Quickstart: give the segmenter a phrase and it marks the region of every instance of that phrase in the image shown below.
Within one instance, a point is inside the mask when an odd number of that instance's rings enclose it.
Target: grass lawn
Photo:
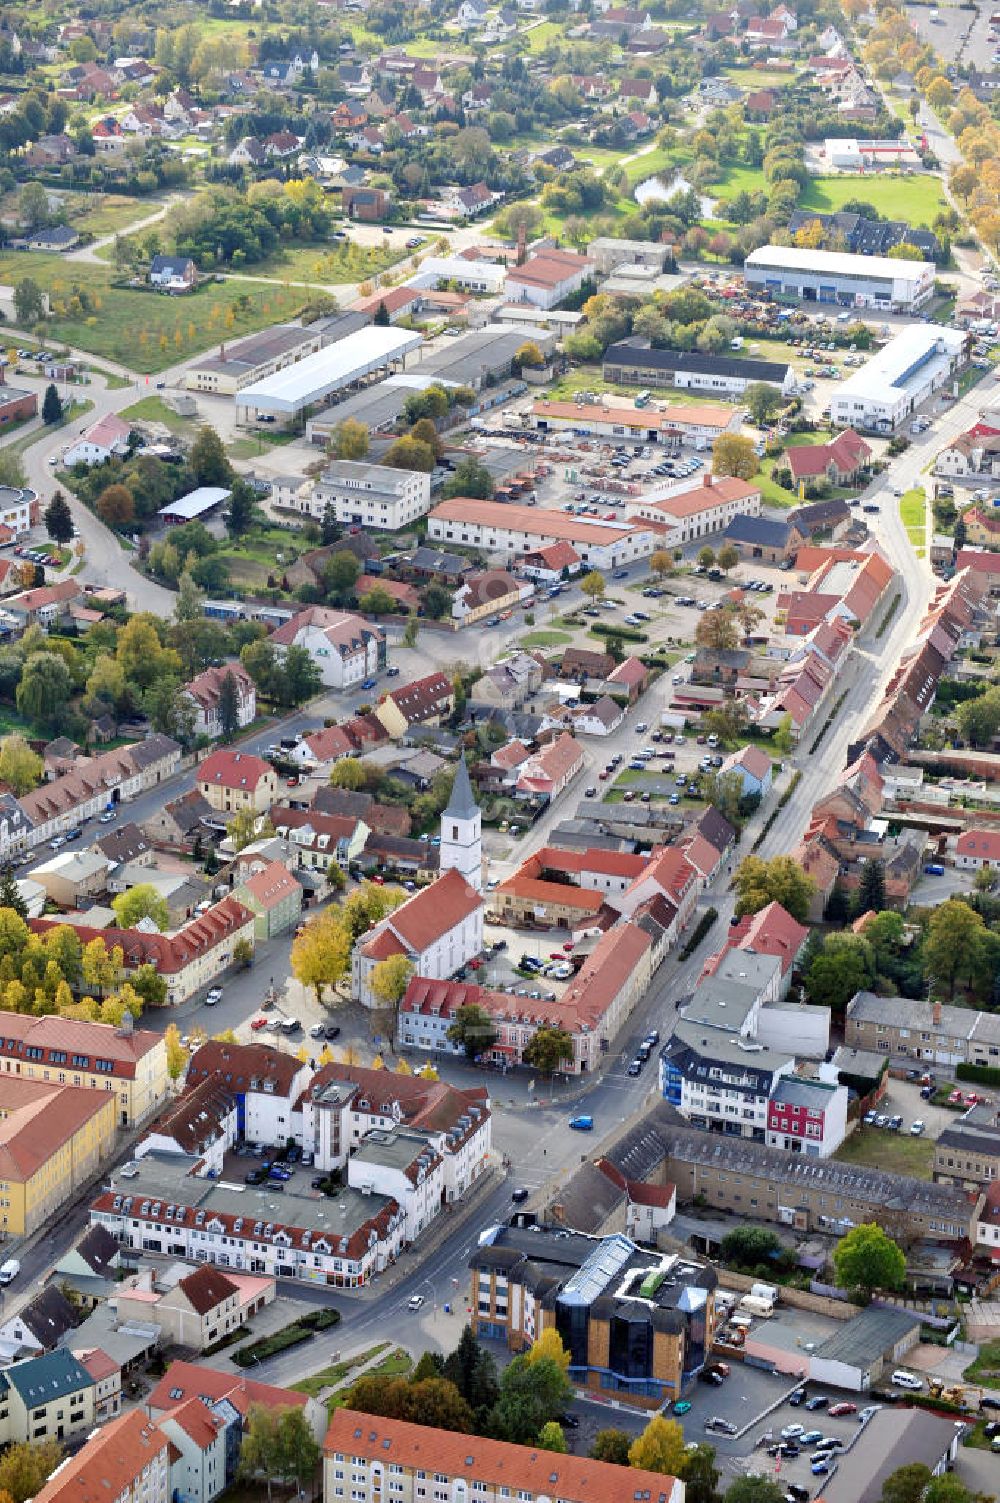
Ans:
[[[674,167],[683,165],[683,158],[677,151],[662,147],[655,147],[651,151],[643,152],[625,164],[625,173],[628,184],[633,186],[649,177],[662,173]]]
[[[282,282],[312,284],[347,284],[361,281],[398,263],[401,259],[398,252],[382,246],[366,247],[349,241],[309,246],[295,245],[247,268],[247,276],[272,278]]]
[[[755,479],[760,486],[763,500],[770,505],[788,508],[799,504],[798,494],[779,487],[772,478],[773,469],[785,467],[783,455],[773,459],[766,457],[761,461],[761,468]],[[828,439],[829,434],[824,431],[813,433],[802,433],[790,435],[784,448],[822,443]]]
[[[926,542],[926,499],[923,489],[915,488],[906,492],[900,500],[900,515],[909,540],[917,552],[922,558]]]
[[[970,1382],[981,1383],[1000,1378],[1000,1340],[992,1340],[980,1345],[978,1356],[963,1372],[963,1379]]]
[[[742,191],[753,193],[765,190],[766,186],[763,170],[734,163],[726,166],[722,177],[716,182],[711,183],[705,190],[712,198],[721,198],[730,199]]]
[[[326,1367],[320,1370],[297,1383],[290,1385],[293,1391],[305,1393],[315,1398],[325,1388],[333,1386],[343,1381],[351,1371],[376,1357],[389,1346],[389,1342],[380,1342],[352,1357]]]
[[[838,211],[848,200],[857,199],[869,202],[884,216],[891,219],[904,219],[915,225],[929,226],[939,212],[947,207],[939,179],[926,175],[877,175],[858,177],[851,175],[812,178],[798,201],[798,208],[827,212]]]
[[[931,1178],[934,1144],[931,1139],[860,1126],[845,1141],[833,1156],[837,1161],[877,1168],[883,1172],[907,1175],[926,1180]]]
[[[122,411],[121,416],[127,419],[143,420],[160,423],[176,436],[193,436],[199,425],[194,419],[183,417],[174,412],[159,396],[148,396],[137,401]]]
[[[234,280],[208,283],[189,297],[175,298],[113,285],[113,269],[102,264],[68,262],[56,255],[0,255],[0,283],[12,284],[29,274],[50,297],[53,313],[46,322],[47,342],[63,343],[122,363],[139,372],[152,373],[225,339],[232,339],[297,315],[309,295],[294,289]],[[88,295],[90,307],[72,307],[76,294]]]
[[[563,37],[563,28],[560,23],[553,21],[542,21],[540,24],[517,34],[518,40],[525,45],[526,49],[532,53],[539,52],[546,48],[550,43],[558,41]]]
[[[407,1351],[397,1347],[369,1369],[367,1375],[391,1378],[406,1375],[413,1366],[413,1360]]]
[[[571,634],[558,630],[542,630],[533,631],[520,638],[521,645],[525,647],[541,647],[560,646],[569,644],[572,640]]]
[[[127,230],[129,226],[155,215],[162,206],[157,199],[139,199],[109,193],[94,195],[72,194],[66,196],[67,208],[74,227],[78,230],[88,232],[98,238]]]
[[[789,83],[791,75],[783,70],[752,67],[744,68],[733,66],[722,70],[724,76],[730,79],[739,86],[749,90],[755,90],[779,86]]]
[[[582,391],[615,394],[631,399],[635,396],[636,386],[617,385],[604,379],[600,366],[593,364],[583,364],[572,367],[546,390],[545,397],[550,400],[570,400]],[[650,386],[650,390],[659,398],[673,404],[701,405],[704,401],[704,393],[679,390],[669,386]]]

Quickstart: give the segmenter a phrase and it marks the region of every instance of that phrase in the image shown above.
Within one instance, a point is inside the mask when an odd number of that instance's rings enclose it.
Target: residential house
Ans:
[[[252,678],[239,660],[232,660],[217,666],[210,667],[184,685],[183,692],[194,705],[196,716],[194,724],[194,734],[215,740],[223,735],[222,711],[224,693],[230,696],[228,713],[235,719],[230,733],[244,729],[256,719],[256,687]]]
[[[303,889],[282,862],[274,861],[263,866],[233,890],[237,899],[255,915],[255,934],[259,941],[272,939],[295,928],[301,916]]]
[[[855,484],[863,472],[867,470],[872,454],[871,446],[851,428],[841,431],[831,442],[815,445],[796,445],[787,449],[784,456],[796,485],[822,479],[835,486],[844,487]]]
[[[277,798],[277,777],[271,764],[250,753],[221,749],[208,756],[198,767],[196,777],[197,790],[215,810],[229,814],[250,810],[258,814],[266,813]]]
[[[533,587],[505,570],[495,569],[467,575],[452,600],[452,616],[463,625],[470,626],[498,616],[502,613],[508,614],[515,608],[532,597],[534,593]]]
[[[0,1351],[12,1352],[16,1355],[37,1354],[54,1349],[77,1324],[77,1311],[59,1287],[50,1285],[34,1294],[20,1310],[0,1325]]]
[[[119,1321],[151,1322],[160,1328],[162,1342],[201,1352],[222,1338],[240,1329],[253,1315],[275,1300],[276,1288],[274,1279],[248,1276],[207,1264],[191,1269],[181,1263],[164,1270],[143,1269],[119,1286],[116,1303]]]
[[[987,828],[977,828],[973,827],[960,833],[955,843],[955,864],[956,868],[978,870],[982,869],[995,870],[1000,869],[1000,832]]]
[[[103,1228],[88,1227],[79,1240],[57,1259],[54,1266],[54,1275],[58,1277],[61,1285],[70,1285],[85,1308],[91,1308],[102,1298],[106,1297],[115,1283],[120,1259],[119,1245]]]
[[[583,767],[585,759],[583,749],[571,734],[564,732],[553,741],[536,749],[517,767],[516,790],[518,796],[544,799],[550,802],[557,798]]]
[[[770,792],[772,781],[772,768],[771,759],[759,747],[748,745],[730,754],[724,761],[719,771],[720,777],[730,773],[740,777],[742,781],[742,797],[754,796],[762,800]]]
[[[388,692],[375,708],[374,714],[390,736],[399,740],[413,725],[438,725],[451,714],[454,708],[454,689],[451,681],[445,674],[437,672]]]
[[[160,290],[176,294],[192,291],[197,281],[197,272],[194,261],[189,257],[159,254],[154,256],[150,266],[149,275],[150,283]]]
[[[118,1417],[90,1437],[85,1445],[58,1467],[49,1479],[35,1494],[37,1503],[95,1503],[112,1493],[117,1503],[169,1503],[172,1498],[170,1456],[171,1443],[166,1434],[139,1409]]]
[[[77,464],[83,464],[89,467],[105,463],[113,456],[123,456],[129,453],[132,425],[111,412],[93,423],[64,451],[62,461],[64,467],[70,469]]]
[[[336,689],[353,689],[386,666],[386,636],[381,628],[358,615],[310,605],[273,632],[269,640],[279,651],[294,645],[304,647],[319,668],[324,685]]]
[[[241,1139],[271,1147],[283,1146],[294,1136],[296,1103],[311,1079],[312,1071],[309,1065],[276,1048],[259,1043],[235,1044],[218,1040],[208,1040],[191,1055],[186,1078],[187,1093],[207,1079],[225,1088],[236,1101],[238,1135]]]
[[[57,1349],[17,1363],[3,1370],[0,1380],[6,1402],[6,1425],[0,1420],[7,1442],[61,1442],[87,1434],[93,1428],[95,1416],[95,1383],[82,1363],[69,1350]],[[44,1486],[36,1496],[46,1493]]]

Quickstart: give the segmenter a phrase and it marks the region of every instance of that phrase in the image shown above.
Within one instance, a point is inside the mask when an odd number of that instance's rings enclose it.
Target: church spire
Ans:
[[[473,793],[464,756],[459,758],[448,804],[443,816],[463,820],[475,819],[478,809]]]

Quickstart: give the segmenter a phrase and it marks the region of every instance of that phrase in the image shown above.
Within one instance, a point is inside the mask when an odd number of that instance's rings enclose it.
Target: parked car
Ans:
[[[210,989],[205,998],[205,1006],[214,1006],[222,999],[223,991],[221,987],[214,987]]]
[[[511,1193],[511,1200],[516,1204],[524,1203],[529,1197],[529,1192],[527,1188],[523,1187],[517,1187]]]
[[[831,1417],[839,1417],[857,1413],[857,1406],[854,1402],[844,1401],[835,1404],[830,1407],[828,1412]]]
[[[422,1308],[424,1301],[424,1296],[415,1293],[407,1302],[407,1309],[414,1312]]]
[[[574,1116],[570,1119],[568,1124],[571,1130],[592,1132],[594,1125],[594,1120],[592,1116],[588,1114]]]
[[[923,1379],[903,1369],[898,1369],[893,1372],[891,1380],[894,1385],[912,1391],[919,1391],[923,1389]]]

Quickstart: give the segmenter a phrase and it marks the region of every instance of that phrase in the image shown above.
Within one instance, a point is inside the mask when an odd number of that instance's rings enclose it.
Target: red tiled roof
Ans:
[[[959,855],[976,857],[993,861],[1000,860],[1000,831],[978,828],[974,828],[960,833],[956,843],[956,850]]]
[[[179,1281],[179,1286],[198,1315],[204,1316],[237,1293],[236,1287],[221,1269],[205,1263]]]
[[[254,1380],[241,1374],[230,1374],[199,1364],[174,1360],[146,1401],[152,1411],[174,1411],[193,1396],[207,1403],[226,1398],[234,1400],[236,1395],[242,1395],[246,1405],[255,1404],[268,1408],[304,1407],[307,1402],[305,1394]],[[107,1503],[107,1493],[102,1493],[99,1503]],[[179,1390],[179,1397],[173,1397],[174,1390]],[[101,1433],[107,1434],[107,1427]]]
[[[500,884],[496,890],[497,894],[502,894],[542,904],[550,903],[580,910],[581,914],[588,912],[596,913],[603,905],[604,899],[601,893],[567,883],[551,882],[516,874]]]
[[[413,953],[420,954],[482,906],[482,898],[455,869],[449,869],[433,883],[411,897],[383,921]]]
[[[268,777],[274,778],[273,768],[267,762],[251,753],[221,749],[210,755],[196,770],[197,783],[236,789],[256,789],[263,778]]]
[[[563,1499],[568,1503],[622,1503],[623,1494],[648,1499],[650,1503],[669,1503],[678,1484],[670,1475],[631,1469],[625,1474],[614,1464],[540,1449],[368,1415],[342,1408],[334,1412],[324,1443],[324,1452],[360,1455],[390,1464],[442,1472],[446,1475],[483,1479],[492,1490],[506,1484],[513,1495],[518,1492]]]
[[[272,861],[255,873],[241,886],[252,895],[265,911],[269,911],[300,890],[298,884],[292,874],[281,862]]]
[[[121,1416],[100,1429],[77,1454],[63,1463],[35,1495],[35,1503],[104,1503],[125,1494],[150,1464],[168,1448],[169,1442],[161,1430],[140,1409]]]

